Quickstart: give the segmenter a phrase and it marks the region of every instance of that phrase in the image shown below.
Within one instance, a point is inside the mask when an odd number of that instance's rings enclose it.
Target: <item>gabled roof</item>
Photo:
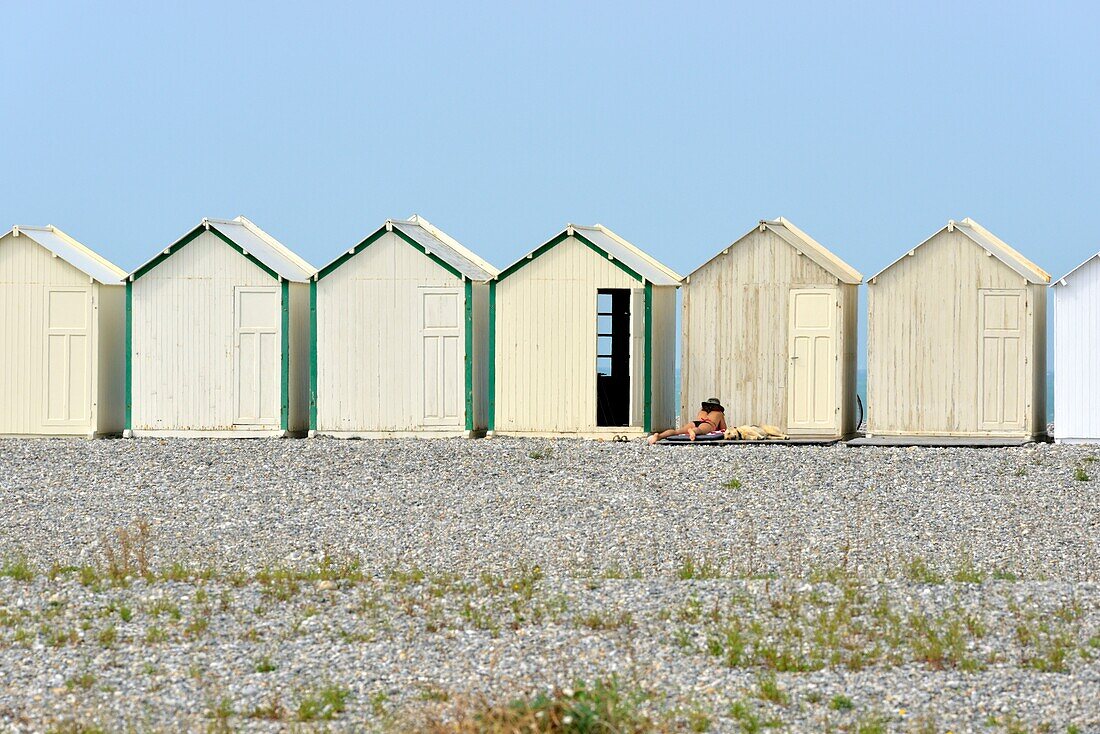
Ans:
[[[121,285],[127,274],[123,270],[52,225],[41,227],[35,226],[17,225],[9,232],[15,236],[25,236],[98,282],[109,285]]]
[[[276,279],[297,282],[307,282],[316,270],[310,264],[245,217],[239,216],[232,220],[209,219],[205,218],[194,228],[167,248],[135,270],[129,277],[135,279],[142,276],[163,260],[194,239],[204,231],[212,231],[228,244],[236,249]]]
[[[502,279],[520,269],[527,263],[549,250],[570,236],[574,236],[602,255],[615,263],[641,281],[646,281],[658,286],[679,286],[683,278],[674,271],[606,227],[599,224],[588,226],[569,224],[566,228],[531,252],[517,260],[499,274],[498,279]]]
[[[1051,283],[1052,288],[1059,285],[1067,285],[1066,281],[1072,277],[1076,273],[1091,263],[1094,259],[1100,259],[1100,251],[1099,253],[1094,254],[1071,270],[1060,278]]]
[[[1012,247],[970,218],[966,218],[960,221],[949,220],[947,225],[888,265],[873,276],[872,281],[888,270],[939,234],[945,231],[959,231],[980,247],[1012,269],[1031,284],[1050,284],[1051,276]]]
[[[843,283],[859,285],[862,281],[862,275],[856,270],[785,218],[779,217],[774,220],[760,220],[759,224],[692,272],[697,272],[708,265],[754,232],[766,230],[772,231],[796,250],[824,269]]]
[[[486,283],[499,273],[495,267],[417,214],[413,214],[406,220],[389,220],[354,247],[339,256],[319,270],[316,277],[320,279],[328,275],[346,261],[363,250],[387,232],[392,230],[399,237],[460,279]]]

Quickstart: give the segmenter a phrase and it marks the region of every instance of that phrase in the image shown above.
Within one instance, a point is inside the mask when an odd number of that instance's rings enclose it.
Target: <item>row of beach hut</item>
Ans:
[[[854,436],[862,412],[855,397],[859,273],[785,218],[761,221],[685,278],[604,226],[570,225],[501,271],[425,220],[389,220],[319,271],[246,218],[205,219],[129,274],[54,227],[15,227],[0,238],[0,435],[259,436],[319,434],[343,437],[510,435],[645,435],[691,417],[703,397],[721,395],[732,423],[774,423],[794,439],[829,440]],[[868,436],[1031,440],[1045,435],[1047,273],[976,222],[966,219],[948,224],[868,280]],[[1100,257],[1095,256],[1055,283],[1056,438],[1067,441],[1100,441],[1100,388],[1094,387],[1100,337]],[[681,288],[681,390],[676,389],[677,289]]]

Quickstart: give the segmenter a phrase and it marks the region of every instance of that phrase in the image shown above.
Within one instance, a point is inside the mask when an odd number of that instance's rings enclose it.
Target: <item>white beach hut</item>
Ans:
[[[842,439],[857,431],[856,360],[859,273],[783,217],[773,221],[764,220],[686,277],[682,295],[681,416],[689,420],[708,396],[719,396],[726,406],[727,420],[734,424],[773,424],[795,439]]]
[[[40,227],[16,226],[0,237],[0,304],[5,318],[0,319],[0,435],[77,435],[90,437],[120,433],[123,429],[124,385],[124,271],[53,226]]]
[[[309,280],[315,269],[243,216],[230,221],[207,219],[129,275],[126,286],[127,422],[128,435],[203,435],[258,436],[304,434],[308,427],[309,313]]]
[[[1100,443],[1100,252],[1052,284],[1054,299],[1054,438],[1059,443]]]
[[[568,435],[594,437],[640,434],[669,427],[675,419],[677,398],[675,392],[676,291],[682,277],[604,226],[570,226],[504,270],[490,283],[489,304],[490,343],[489,386],[489,432],[518,435]]]
[[[1046,288],[1051,276],[973,220],[953,221],[870,279],[868,287],[868,436],[927,436],[1026,440],[1045,435]]]
[[[405,435],[450,436],[484,434],[487,422],[488,283],[499,271],[423,218],[415,215],[407,220],[391,220],[315,274],[311,287],[311,432],[342,437],[369,437]]]

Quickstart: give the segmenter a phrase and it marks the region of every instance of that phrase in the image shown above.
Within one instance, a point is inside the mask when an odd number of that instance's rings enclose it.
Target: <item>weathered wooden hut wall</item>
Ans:
[[[868,283],[868,433],[879,435],[1030,435],[1046,429],[1039,416],[1044,379],[1041,352],[1045,347],[1045,294],[1042,286],[1029,284],[1021,275],[982,249],[961,232],[945,229]],[[992,288],[1023,297],[1023,322],[1020,326],[1026,355],[1019,399],[1027,401],[1022,411],[1024,425],[1016,429],[982,425],[980,403],[991,399],[993,387],[984,384],[979,355],[982,344],[981,292]]]
[[[117,340],[122,327],[122,312],[117,308],[123,285],[109,286],[92,281],[89,276],[26,236],[9,234],[0,237],[0,310],[6,316],[0,320],[0,434],[29,435],[93,435],[121,431],[121,386],[123,373],[120,362],[123,352]],[[65,375],[74,379],[63,385]]]
[[[596,325],[597,289],[604,288],[643,289],[642,283],[571,236],[495,284],[495,430],[500,432],[567,433],[597,432],[596,419]],[[642,375],[634,371],[632,396],[642,389]],[[631,422],[638,428],[642,428],[642,415],[636,414]]]
[[[1051,288],[1054,299],[1054,428],[1056,441],[1100,443],[1100,257],[1094,257]]]
[[[755,229],[690,276],[682,294],[681,418],[688,421],[695,415],[702,400],[713,395],[725,401],[728,423],[767,423],[788,431],[788,393],[791,290],[798,288],[824,288],[835,290],[839,313],[836,382],[837,405],[840,409],[837,427],[827,435],[845,435],[853,432],[856,356],[857,285],[840,283],[836,277],[793,247],[769,227]]]
[[[151,430],[177,431],[236,430],[236,394],[234,362],[235,336],[235,290],[245,287],[273,293],[271,312],[262,315],[268,326],[278,333],[281,322],[280,285],[271,276],[219,239],[215,234],[207,230],[132,283],[132,339],[131,428],[136,431]],[[281,395],[278,382],[267,386],[263,392],[263,416],[266,426],[273,430],[279,429]],[[277,381],[280,373],[281,337],[277,336],[274,348],[265,353],[265,357],[277,361],[272,370]]]
[[[358,432],[462,431],[465,424],[463,359],[465,346],[464,285],[460,280],[394,234],[389,231],[317,282],[317,431]],[[456,360],[448,363],[448,402],[453,401],[451,419],[425,423],[425,380],[422,368],[422,320],[425,308],[423,293],[453,294],[451,315],[458,334]]]

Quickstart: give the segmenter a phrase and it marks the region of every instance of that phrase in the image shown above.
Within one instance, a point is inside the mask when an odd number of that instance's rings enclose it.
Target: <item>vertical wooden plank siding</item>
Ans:
[[[1052,288],[1054,300],[1054,422],[1055,438],[1060,442],[1077,442],[1100,443],[1100,381],[1097,377],[1097,366],[1100,362],[1100,258],[1094,257],[1065,278],[1065,285],[1059,282]]]
[[[643,430],[648,434],[651,430],[652,424],[653,396],[653,285],[647,280],[644,285],[644,397]]]
[[[596,291],[601,288],[638,289],[641,285],[634,277],[574,237],[569,237],[495,284],[491,293],[491,311],[495,311],[493,340],[495,357],[492,422],[496,431],[574,433],[596,430]],[[632,395],[644,392],[644,375],[640,371],[633,376]],[[634,418],[634,429],[643,429],[643,415]]]
[[[132,283],[132,402],[131,427],[135,430],[234,430],[235,407],[234,338],[234,288],[239,286],[276,288],[280,285],[264,271],[207,230]],[[272,313],[272,323],[280,324],[281,314]],[[276,402],[272,413],[278,416],[280,407]],[[281,369],[278,361],[272,369]]]
[[[497,362],[496,347],[496,292],[497,280],[489,282],[488,311],[488,382],[487,431],[495,430],[496,378],[496,366]]]
[[[1034,351],[1046,328],[1039,320],[1045,309],[1023,277],[959,232],[945,229],[875,279],[868,287],[868,432],[878,435],[1032,435],[1037,429],[1034,419],[1039,364]],[[980,427],[980,291],[984,289],[1009,289],[1026,294],[1027,323],[1025,353],[1029,355],[1025,371],[1025,425],[1023,431],[983,431]]]
[[[473,296],[472,281],[464,279],[464,376],[464,396],[465,430],[470,431],[474,430],[474,385],[473,380],[474,350],[473,345],[474,341]]]
[[[309,400],[309,430],[316,430],[318,409],[317,399],[318,381],[318,351],[317,330],[318,326],[317,317],[317,290],[318,282],[316,278],[310,280],[309,287],[310,302],[309,306],[310,318],[310,347],[309,366],[310,372],[309,387],[310,391]]]
[[[676,420],[679,407],[679,395],[676,389],[675,378],[676,341],[677,331],[676,288],[669,286],[654,286],[652,290],[652,348],[651,353],[652,375],[652,409],[650,430],[658,431],[677,425]]]
[[[739,423],[768,423],[786,431],[788,418],[789,323],[790,291],[796,288],[835,288],[840,306],[837,380],[838,428],[851,421],[851,404],[854,400],[856,285],[839,283],[835,276],[797,250],[771,230],[756,228],[692,274],[682,290],[681,420],[688,420],[698,409],[700,401],[713,394],[725,401],[728,421]],[[840,435],[840,427],[828,437]]]
[[[96,313],[90,300],[95,289],[87,275],[31,240],[26,234],[16,237],[9,233],[0,237],[0,310],[9,317],[0,320],[0,434],[86,435],[96,429],[92,402],[96,400],[95,393],[97,361],[93,356],[96,349]],[[46,400],[47,378],[46,363],[47,293],[53,287],[80,289],[88,293],[87,312],[90,387],[84,412],[88,420],[64,425],[46,422]]]
[[[316,337],[316,431],[343,433],[400,432],[422,431],[461,432],[468,423],[464,408],[453,422],[424,423],[424,379],[422,323],[425,291],[432,290],[453,292],[458,305],[455,327],[462,330],[467,322],[467,309],[473,305],[461,280],[395,234],[388,231],[315,283]],[[465,357],[453,365],[453,382],[463,391],[468,384]],[[472,332],[459,342],[459,350],[469,349]],[[460,406],[467,405],[467,397],[459,396]]]
[[[125,402],[124,429],[129,430],[132,426],[131,416],[132,412],[132,383],[133,379],[132,368],[133,360],[132,329],[133,313],[132,308],[133,282],[127,278],[125,285]]]
[[[280,318],[281,324],[280,333],[280,428],[285,431],[289,429],[290,405],[290,303],[289,282],[284,279],[280,281],[280,303],[281,311]]]

